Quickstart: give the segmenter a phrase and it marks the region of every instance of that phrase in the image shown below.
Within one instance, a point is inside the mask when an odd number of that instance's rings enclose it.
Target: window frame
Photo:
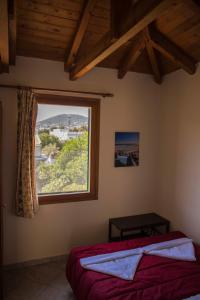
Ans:
[[[89,107],[91,110],[91,115],[90,140],[90,161],[89,165],[90,171],[89,170],[90,179],[89,177],[90,187],[90,192],[83,192],[60,194],[52,194],[42,195],[38,194],[39,205],[61,203],[81,201],[98,200],[98,192],[99,158],[99,146],[100,124],[100,101],[99,99],[79,97],[69,96],[65,96],[46,94],[36,94],[36,100],[38,104],[74,106]]]

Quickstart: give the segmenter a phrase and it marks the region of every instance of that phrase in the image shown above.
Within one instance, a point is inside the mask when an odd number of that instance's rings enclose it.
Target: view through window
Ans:
[[[89,192],[90,188],[89,171],[90,159],[90,108],[88,107],[60,105],[38,104],[38,111],[35,135],[35,150],[36,172],[37,191],[39,195],[51,194],[72,193]]]

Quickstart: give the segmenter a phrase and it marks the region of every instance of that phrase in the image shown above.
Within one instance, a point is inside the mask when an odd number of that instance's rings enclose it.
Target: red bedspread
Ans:
[[[119,242],[94,245],[95,246],[81,247],[72,249],[67,264],[67,278],[73,290],[77,300],[105,300],[109,299],[118,300],[177,300],[186,298],[193,295],[200,294],[200,246],[195,246],[197,262],[187,262],[156,256],[144,255],[139,265],[133,281],[126,281],[112,276],[83,269],[79,263],[80,258],[87,257],[112,252],[145,246],[149,244],[180,238],[186,236],[180,232],[173,232],[165,235],[151,237]]]

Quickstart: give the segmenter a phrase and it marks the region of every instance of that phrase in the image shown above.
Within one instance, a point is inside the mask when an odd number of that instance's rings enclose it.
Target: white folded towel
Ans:
[[[83,268],[107,274],[127,280],[131,280],[133,279],[139,263],[144,253],[145,254],[154,255],[166,257],[175,259],[179,260],[192,261],[196,261],[195,253],[193,245],[192,240],[187,238],[179,238],[181,239],[172,240],[159,243],[152,244],[147,246],[134,249],[115,252],[106,254],[98,255],[86,258],[80,259],[80,263]]]

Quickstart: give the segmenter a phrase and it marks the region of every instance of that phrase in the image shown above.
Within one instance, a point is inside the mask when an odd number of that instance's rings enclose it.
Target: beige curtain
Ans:
[[[16,215],[27,218],[31,218],[35,215],[38,210],[38,199],[36,190],[35,169],[35,131],[37,112],[37,103],[35,99],[34,94],[30,89],[19,89],[18,92],[18,122],[17,145],[17,153],[18,157],[17,170],[17,179],[16,202],[15,208],[16,210]]]

